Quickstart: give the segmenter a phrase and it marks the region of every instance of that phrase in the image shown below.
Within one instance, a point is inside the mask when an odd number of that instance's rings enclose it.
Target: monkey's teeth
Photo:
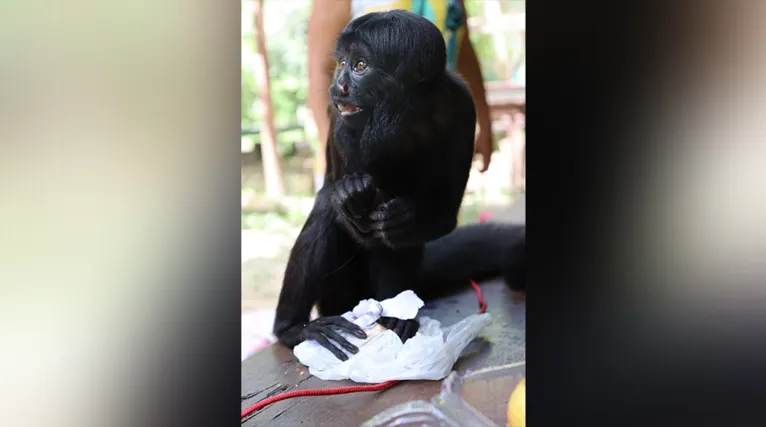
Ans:
[[[357,112],[359,109],[358,107],[351,105],[342,104],[338,103],[340,104],[336,104],[336,106],[341,113],[346,113],[348,114]]]

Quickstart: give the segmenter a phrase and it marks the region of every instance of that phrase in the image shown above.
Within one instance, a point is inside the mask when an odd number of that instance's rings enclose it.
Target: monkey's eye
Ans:
[[[363,60],[361,60],[356,63],[354,68],[356,72],[362,72],[366,70],[367,68],[367,63]]]
[[[344,59],[342,59],[339,63],[339,67],[342,68],[344,68],[346,64],[346,60]]]

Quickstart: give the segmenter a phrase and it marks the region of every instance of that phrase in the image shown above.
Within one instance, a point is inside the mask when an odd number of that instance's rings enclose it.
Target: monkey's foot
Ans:
[[[395,332],[399,336],[403,343],[416,334],[419,329],[419,323],[413,319],[408,320],[389,317],[381,317],[378,321],[379,324]]]

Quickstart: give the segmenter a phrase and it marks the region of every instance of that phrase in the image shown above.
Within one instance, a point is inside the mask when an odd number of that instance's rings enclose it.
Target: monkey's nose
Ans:
[[[344,84],[338,83],[338,88],[342,95],[347,95],[349,91],[348,85],[346,84]]]

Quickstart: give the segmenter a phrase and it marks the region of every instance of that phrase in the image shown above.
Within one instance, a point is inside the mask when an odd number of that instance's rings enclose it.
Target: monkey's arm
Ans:
[[[457,218],[470,171],[473,152],[473,138],[475,127],[475,117],[471,100],[468,98],[463,100],[461,111],[456,112],[451,128],[436,146],[431,148],[426,161],[422,162],[415,171],[410,171],[410,191],[394,194],[390,200],[380,204],[369,216],[374,234],[385,246],[396,248],[417,245],[436,239],[449,233],[457,227]]]
[[[343,167],[343,162],[335,141],[335,135],[328,135],[326,150],[326,164],[325,187],[332,207],[335,211],[335,221],[353,240],[365,246],[370,239],[367,234],[370,230],[369,223],[367,216],[374,206],[376,193],[376,189],[370,176],[366,174],[345,174]],[[331,121],[331,130],[335,125]],[[332,114],[332,110],[327,112]]]
[[[340,316],[319,318],[309,322],[311,308],[318,300],[329,276],[338,263],[337,256],[334,252],[339,237],[335,222],[335,215],[329,201],[331,187],[325,186],[318,194],[314,207],[294,245],[286,268],[284,280],[277,307],[274,328],[274,333],[282,343],[291,348],[303,341],[311,338],[329,350],[341,360],[347,360],[348,356],[330,342],[330,338],[352,354],[359,350],[339,334],[339,330],[349,333],[359,338],[366,338],[365,332],[358,326]]]
[[[361,245],[368,245],[371,238],[369,234],[371,230],[370,223],[368,216],[375,206],[377,190],[373,183],[372,177],[366,174],[348,174],[333,183],[330,198],[336,214],[336,221],[346,232],[351,238]]]
[[[416,197],[397,196],[378,206],[369,216],[371,223],[373,237],[385,246],[396,249],[406,247],[420,245],[443,236],[454,230],[457,225],[457,212],[459,208],[442,201],[438,202],[434,201],[430,197],[422,201]]]

